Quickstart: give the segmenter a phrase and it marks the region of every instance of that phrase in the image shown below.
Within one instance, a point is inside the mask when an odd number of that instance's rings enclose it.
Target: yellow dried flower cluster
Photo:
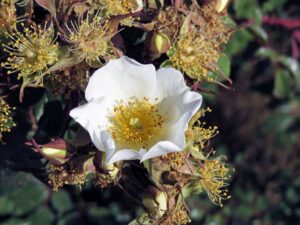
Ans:
[[[206,191],[209,197],[212,202],[218,205],[223,206],[222,201],[231,198],[229,194],[228,196],[228,191],[225,187],[229,184],[225,182],[230,179],[229,173],[229,169],[225,166],[227,165],[223,162],[223,159],[227,159],[223,156],[221,156],[215,159],[209,159],[205,161],[204,162],[199,168],[198,171],[200,175],[201,178],[199,180],[200,183],[202,188]]]
[[[88,64],[93,66],[93,64],[102,64],[101,59],[108,57],[112,57],[113,49],[112,47],[111,36],[109,33],[109,26],[108,22],[103,20],[98,16],[96,15],[91,21],[88,15],[86,19],[82,19],[78,24],[71,23],[72,27],[70,29],[68,26],[69,34],[66,35],[66,39],[72,44],[73,44],[70,48],[71,51],[78,55],[82,58],[85,59]]]
[[[12,131],[11,130],[11,128],[15,126],[15,124],[11,116],[12,110],[15,108],[11,108],[5,101],[1,96],[0,98],[0,141],[2,141],[3,133]]]
[[[68,97],[69,97],[72,91],[77,91],[84,90],[87,85],[88,79],[89,79],[88,66],[82,63],[70,68],[66,68],[63,70],[58,71],[50,76],[49,79],[50,80],[49,85],[51,89],[52,89],[54,94],[59,95],[63,94]]]
[[[0,34],[8,30],[10,31],[14,29],[15,29],[17,21],[16,8],[14,2],[10,0],[2,0],[2,1],[0,4]]]
[[[8,70],[8,74],[16,72],[19,72],[19,78],[23,77],[24,82],[28,80],[37,80],[42,73],[51,65],[55,63],[58,59],[57,54],[58,45],[59,44],[55,43],[53,26],[48,29],[41,29],[41,27],[36,27],[32,26],[29,28],[24,28],[22,32],[16,31],[12,34],[8,34],[11,40],[11,41],[3,45],[5,51],[9,53],[9,57],[7,58],[7,62],[0,64]]]
[[[181,26],[184,19],[184,16],[178,12],[175,8],[171,7],[167,7],[166,9],[161,11],[158,16],[157,19],[155,26],[155,30],[158,32],[162,32],[169,36],[173,41],[173,37],[177,34],[180,29]]]
[[[172,48],[168,52],[170,62],[175,68],[186,73],[190,78],[202,81],[206,81],[211,82],[214,80],[208,75],[208,71],[212,71],[216,66],[218,59],[221,54],[215,47],[213,42],[201,32],[196,28],[187,33],[179,35],[178,39]]]
[[[176,208],[168,214],[166,216],[159,224],[162,225],[174,225],[178,224],[183,225],[190,223],[191,221],[189,217],[186,209],[182,206],[177,208]]]
[[[169,153],[160,157],[159,158],[160,161],[169,163],[172,168],[176,170],[178,170],[180,169],[185,165],[187,158],[186,154],[183,152],[178,152],[174,153]]]
[[[105,15],[106,16],[110,17],[111,16],[122,15],[133,12],[139,8],[141,3],[140,2],[142,1],[138,0],[94,0],[93,4],[96,6],[98,6],[97,8],[101,9]]]
[[[209,108],[201,110],[197,113],[194,116],[190,121],[186,134],[186,144],[183,151],[175,153],[171,153],[152,159],[153,171],[155,173],[161,170],[167,171],[164,176],[156,180],[159,182],[166,188],[170,188],[168,184],[171,182],[175,182],[177,186],[185,190],[186,195],[201,193],[201,192],[206,191],[212,202],[223,207],[222,201],[230,198],[228,191],[225,187],[229,184],[225,183],[231,178],[229,174],[230,170],[224,162],[226,158],[223,155],[213,159],[208,158],[213,152],[207,152],[206,150],[208,143],[218,132],[217,127],[207,127],[205,122],[202,121],[202,117],[204,117],[206,113],[213,111]]]
[[[111,165],[111,167],[106,170],[102,171],[100,174],[100,172],[96,172],[96,181],[98,185],[102,188],[106,188],[111,185],[113,185],[117,183],[120,177],[119,174],[119,168],[113,165]]]
[[[208,4],[207,4],[200,8],[199,13],[199,14],[203,16],[203,17],[206,22],[204,26],[204,31],[207,36],[212,39],[217,41],[215,43],[218,49],[219,45],[227,43],[229,41],[230,33],[230,29],[224,23],[222,19],[223,15],[219,13],[215,10],[215,6],[216,2],[212,1]]]
[[[71,184],[79,186],[80,189],[86,181],[86,174],[82,171],[75,170],[69,171],[64,168],[64,166],[62,166],[50,165],[49,170],[48,183],[52,186],[54,191],[58,191],[59,188],[64,186],[64,184]]]
[[[215,1],[211,1],[211,2],[200,7],[197,3],[192,3],[190,14],[184,21],[181,28],[185,30],[183,33],[182,30],[168,52],[169,60],[172,66],[185,73],[191,78],[201,81],[214,82],[218,83],[211,73],[215,73],[223,78],[222,72],[220,70],[218,64],[218,60],[222,54],[223,45],[228,42],[230,35],[230,28],[223,23],[224,12],[223,14],[219,13],[215,10]],[[195,16],[198,16],[198,22],[196,22]]]

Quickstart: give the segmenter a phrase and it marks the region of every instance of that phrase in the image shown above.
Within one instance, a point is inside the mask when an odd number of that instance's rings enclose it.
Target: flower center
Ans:
[[[118,105],[114,109],[114,114],[110,117],[111,125],[109,128],[109,130],[113,138],[119,147],[124,148],[129,148],[137,150],[141,148],[149,148],[154,143],[156,139],[159,135],[162,130],[162,126],[164,122],[163,118],[160,114],[156,104],[151,103],[146,97],[141,100],[134,99],[127,102],[120,101]]]

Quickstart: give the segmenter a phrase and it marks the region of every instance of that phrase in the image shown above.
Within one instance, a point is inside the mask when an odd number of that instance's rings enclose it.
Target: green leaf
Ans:
[[[24,219],[19,219],[14,218],[10,219],[0,224],[3,225],[31,225],[30,222]]]
[[[33,111],[36,119],[38,122],[39,120],[42,116],[44,112],[44,108],[46,104],[49,100],[47,95],[45,92],[43,96],[33,107]]]
[[[280,56],[278,60],[281,64],[287,68],[295,77],[300,76],[300,70],[299,65],[297,61],[298,60],[293,59],[293,58],[285,56]]]
[[[161,63],[160,67],[163,68],[168,67],[172,67],[172,62],[171,64],[170,60],[166,60],[162,63]],[[168,52],[169,52],[169,51],[168,50]]]
[[[235,0],[234,3],[234,8],[236,12],[237,17],[242,18],[248,18],[250,19],[257,18],[258,13],[259,9],[260,11],[258,3],[256,0]]]
[[[88,215],[89,217],[97,220],[103,219],[105,217],[111,216],[111,210],[107,207],[91,206],[90,208],[89,206]]]
[[[30,225],[49,225],[53,224],[53,222],[55,218],[53,214],[49,208],[45,206],[43,206],[33,213],[28,219],[29,222],[30,220]]]
[[[266,58],[271,60],[273,63],[277,58],[277,54],[273,49],[265,47],[263,47],[259,48],[256,52],[255,55],[262,58]]]
[[[228,15],[222,17],[223,24],[227,26],[229,28],[233,29],[237,27],[237,25],[235,21]]]
[[[288,0],[267,0],[269,1],[265,1],[262,6],[262,9],[264,13],[269,13],[269,12],[282,10],[282,9],[284,5],[287,1]]]
[[[52,206],[60,213],[64,213],[72,209],[72,202],[69,195],[65,190],[61,189],[57,192],[53,192],[51,199]]]
[[[240,52],[248,46],[249,42],[253,40],[253,36],[249,31],[245,29],[241,29],[233,33],[229,42],[226,46],[225,53],[229,55],[230,56],[234,55]]]
[[[265,133],[271,133],[269,132],[279,133],[281,132],[286,133],[287,129],[296,122],[295,121],[295,120],[290,114],[286,113],[275,113],[274,111],[274,113],[270,115],[270,117],[266,120],[264,124],[263,129]],[[276,127],[275,131],[274,128],[274,127]]]
[[[1,182],[4,182],[3,186],[5,186],[5,182],[7,184],[6,187],[11,189],[6,190],[0,193],[5,194],[0,197],[0,202],[9,207],[9,209],[4,209],[5,207],[0,208],[0,215],[5,215],[8,213],[16,215],[23,215],[27,213],[35,208],[47,199],[48,193],[47,187],[30,174],[25,173],[21,172],[16,173],[7,171],[5,177],[1,177]],[[2,183],[1,188],[2,190]]]
[[[13,212],[14,208],[14,206],[13,202],[8,201],[7,199],[2,197],[2,199],[0,196],[0,215],[4,215],[11,214]]]
[[[268,40],[268,36],[265,30],[259,25],[253,25],[255,26],[251,26],[250,28],[255,35],[258,36],[265,44]]]
[[[230,58],[226,55],[221,56],[218,60],[218,64],[220,68],[223,72],[226,77],[229,77],[230,76],[231,66],[231,62]]]
[[[275,96],[279,98],[283,98],[290,97],[292,93],[291,92],[291,83],[290,79],[289,74],[286,70],[280,69],[276,71],[275,78],[275,82],[273,92]]]
[[[70,213],[72,214],[68,214],[58,221],[57,225],[63,225],[78,224],[78,222],[80,219],[79,215],[76,213]]]

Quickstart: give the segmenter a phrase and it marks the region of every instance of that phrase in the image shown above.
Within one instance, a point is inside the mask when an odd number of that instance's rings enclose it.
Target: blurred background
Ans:
[[[192,224],[219,225],[227,224],[242,225],[265,225],[282,224],[295,225],[300,224],[300,71],[299,63],[300,51],[300,0],[233,0],[229,10],[230,14],[241,28],[232,37],[226,49],[229,59],[224,59],[223,67],[232,78],[234,91],[218,87],[218,95],[204,95],[205,105],[212,108],[213,112],[207,115],[207,124],[219,126],[220,134],[212,140],[218,155],[224,154],[228,156],[228,163],[233,165],[235,172],[229,188],[232,198],[224,203],[224,207],[214,206],[205,194],[201,196],[194,196],[188,201],[191,211]],[[8,102],[19,109],[14,118],[17,124],[13,131],[5,136],[6,145],[0,145],[0,225],[49,225],[53,224],[66,225],[76,224],[101,225],[127,224],[141,212],[141,208],[130,201],[118,187],[102,190],[92,183],[88,184],[81,190],[72,186],[67,186],[54,193],[48,185],[43,161],[38,154],[24,146],[24,142],[34,136],[38,143],[44,142],[50,137],[59,136],[62,129],[62,118],[66,116],[62,99],[53,96],[41,89],[33,89],[27,88],[23,104],[18,104],[18,93],[12,94]],[[38,129],[31,128],[30,113],[34,114],[37,120]]]

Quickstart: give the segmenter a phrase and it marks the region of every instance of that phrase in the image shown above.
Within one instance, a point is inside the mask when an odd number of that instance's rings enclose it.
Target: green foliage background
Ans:
[[[289,29],[283,26],[267,24],[263,19],[263,15],[279,18],[299,19],[300,4],[298,0],[267,0],[263,1],[253,0],[234,0],[230,8],[230,13],[235,21],[242,27],[248,26],[237,31],[232,37],[226,49],[230,59],[224,58],[220,60],[220,64],[226,74],[230,72],[234,85],[234,91],[218,88],[218,95],[205,95],[205,104],[214,110],[207,118],[209,124],[219,126],[220,134],[213,140],[218,154],[229,155],[228,162],[233,164],[236,171],[229,187],[232,197],[222,208],[213,205],[205,195],[191,198],[188,203],[191,210],[192,224],[220,225],[225,224],[244,225],[253,224],[257,225],[280,224],[300,224],[300,74],[299,61],[292,57],[291,48],[291,40],[297,28]],[[86,185],[80,192],[77,187],[67,186],[54,194],[47,184],[47,175],[44,169],[44,162],[39,156],[23,145],[25,138],[29,139],[34,136],[37,142],[46,140],[52,136],[59,136],[62,129],[61,122],[65,114],[62,100],[47,93],[41,89],[26,89],[24,103],[19,105],[17,94],[10,99],[10,103],[19,109],[14,118],[18,125],[11,134],[6,135],[6,145],[0,146],[0,224],[5,225],[92,224],[126,224],[141,212],[141,208],[130,201],[118,187],[103,191],[92,183]],[[34,113],[38,121],[38,130],[32,129],[27,116],[28,111]]]

